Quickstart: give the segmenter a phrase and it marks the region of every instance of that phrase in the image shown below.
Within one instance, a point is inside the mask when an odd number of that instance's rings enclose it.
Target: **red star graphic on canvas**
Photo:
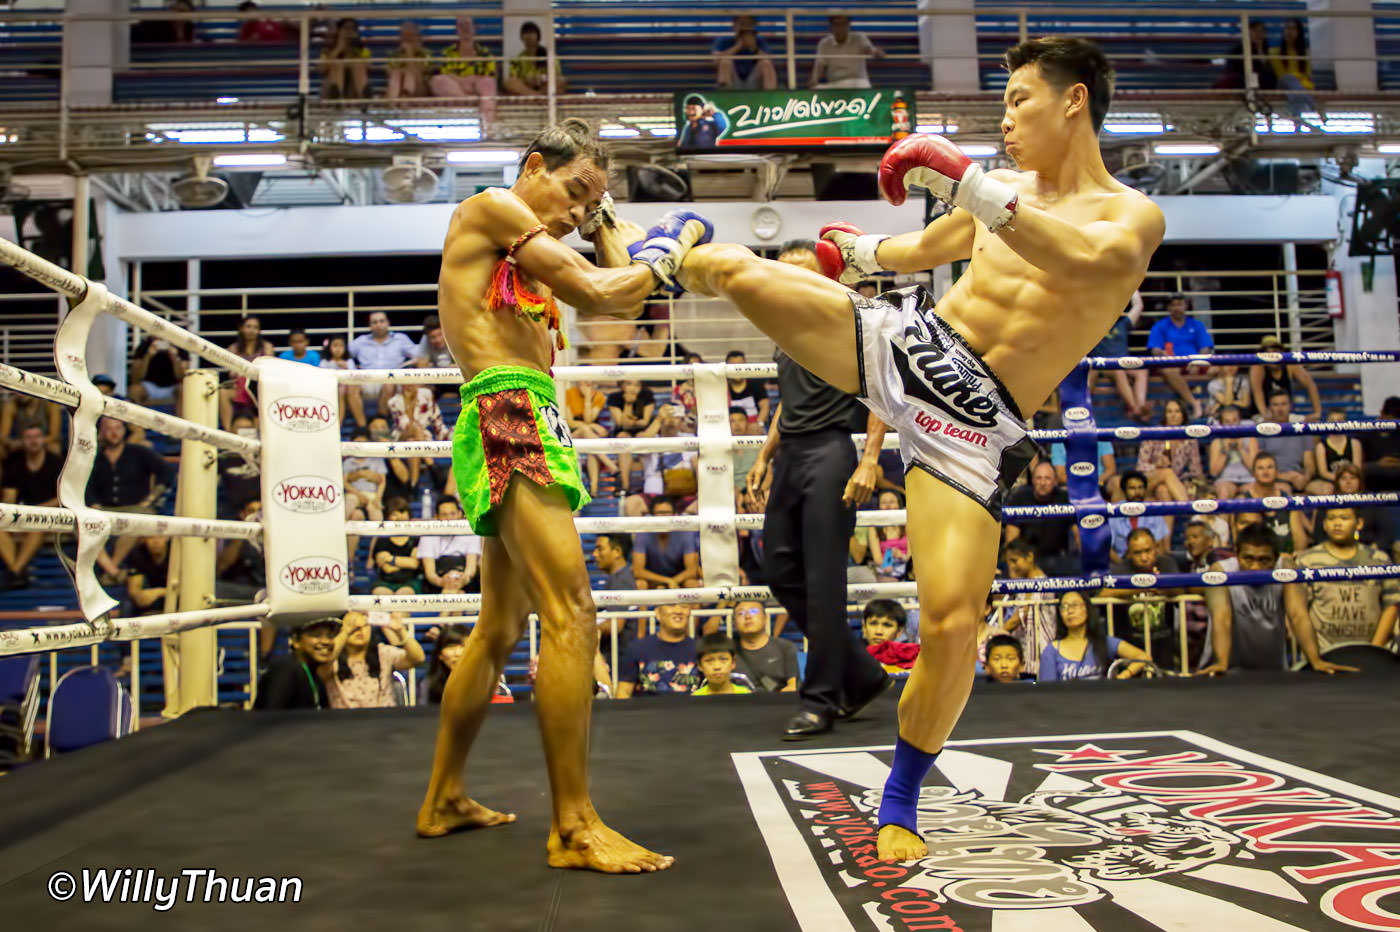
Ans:
[[[1102,749],[1090,742],[1072,750],[1068,749],[1036,749],[1038,753],[1055,754],[1059,756],[1055,762],[1122,762],[1127,755],[1140,754],[1141,750],[1121,751],[1113,751]]]

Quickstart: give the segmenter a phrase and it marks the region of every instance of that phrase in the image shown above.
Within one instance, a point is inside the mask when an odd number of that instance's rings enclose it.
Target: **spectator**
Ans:
[[[733,483],[736,491],[744,491],[747,487],[747,476],[759,457],[761,446],[735,447],[732,453]],[[757,425],[750,421],[746,409],[736,406],[729,409],[728,420],[731,435],[735,437],[755,436]]]
[[[266,568],[265,553],[260,540],[253,539],[233,538],[223,541],[218,554],[216,569],[218,582],[215,588],[220,592],[236,592],[236,597],[253,602],[256,593],[266,585]],[[236,515],[239,521],[258,522],[262,504],[260,499],[253,499],[243,503]],[[275,628],[269,625],[264,629],[275,636]]]
[[[1072,553],[1078,551],[1078,534],[1074,516],[1042,518],[1020,524],[1005,524],[1005,539],[1007,543],[1023,538],[1034,547],[1046,571],[1061,575],[1076,572]],[[1006,505],[1020,507],[1070,504],[1067,492],[1056,480],[1056,469],[1049,463],[1042,460],[1032,468],[1029,482],[1015,487],[1007,496]]]
[[[386,66],[388,77],[385,96],[389,99],[422,98],[429,97],[429,77],[432,69],[431,54],[423,44],[419,24],[411,20],[401,21],[398,43],[391,53]]]
[[[1253,480],[1252,467],[1259,451],[1256,437],[1251,436],[1237,437],[1220,437],[1212,438],[1209,449],[1209,466],[1217,494],[1223,499],[1232,498]],[[1241,408],[1232,403],[1223,406],[1219,411],[1220,423],[1224,426],[1233,426],[1241,423]]]
[[[134,446],[127,443],[127,427],[123,422],[111,417],[103,417],[98,421],[99,450],[86,491],[87,505],[110,510],[149,514],[154,513],[156,504],[174,483],[174,468],[148,447]],[[128,536],[115,539],[110,559],[104,551],[98,555],[98,562],[109,576],[115,577],[137,539]]]
[[[1317,580],[1303,583],[1309,617],[1316,635],[1318,651],[1324,656],[1335,647],[1351,644],[1372,644],[1388,648],[1394,634],[1397,611],[1400,606],[1400,578]],[[1361,543],[1357,540],[1360,523],[1355,510],[1349,507],[1333,507],[1323,512],[1323,541],[1297,554],[1297,565],[1304,570],[1340,567],[1387,566],[1393,561],[1379,549]]]
[[[382,521],[384,496],[387,479],[388,465],[384,457],[356,457],[343,458],[343,467],[347,512],[361,509],[370,521]],[[366,431],[358,430],[353,434],[352,441],[356,443],[368,442],[370,438]]]
[[[1191,519],[1187,524],[1184,534],[1184,548],[1189,562],[1185,569],[1190,572],[1205,572],[1212,563],[1231,556],[1229,551],[1218,546],[1220,542],[1219,537],[1207,518],[1198,516]]]
[[[739,408],[745,411],[750,421],[766,426],[771,402],[764,385],[760,382],[743,378],[729,377],[728,382],[728,404],[730,409]],[[746,363],[746,356],[742,351],[732,350],[726,354],[725,364],[742,365]]]
[[[1318,474],[1312,484],[1318,491],[1310,490],[1310,494],[1334,494],[1337,484],[1337,467],[1343,464],[1352,464],[1359,472],[1362,466],[1362,445],[1359,439],[1343,433],[1337,433],[1313,437],[1313,462]],[[1346,412],[1340,409],[1331,409],[1326,418],[1329,423],[1340,423],[1346,420]],[[1326,490],[1322,491],[1325,483]]]
[[[1191,523],[1203,523],[1210,532],[1216,545],[1229,548],[1232,542],[1230,515],[1218,513],[1198,515],[1188,520],[1188,528]],[[1200,478],[1192,481],[1187,488],[1191,501],[1217,501],[1221,498],[1210,479]]]
[[[1109,519],[1112,560],[1121,559],[1126,552],[1128,535],[1139,528],[1146,529],[1157,542],[1159,552],[1165,553],[1169,546],[1170,533],[1165,520],[1158,515],[1135,515],[1131,516],[1116,516]],[[1130,503],[1141,502],[1146,500],[1147,479],[1140,471],[1132,470],[1123,473],[1121,485],[1125,501]]]
[[[402,497],[407,501],[414,497],[418,487],[421,458],[405,457],[394,457],[385,459],[387,469],[383,500],[394,497]],[[368,427],[368,439],[373,442],[388,442],[396,439],[387,418],[382,414],[370,419]]]
[[[614,435],[618,437],[635,437],[651,425],[655,412],[655,398],[653,392],[639,381],[623,379],[619,384],[619,390],[607,396],[607,404],[612,422]],[[619,455],[620,491],[624,493],[631,491],[630,479],[633,462],[633,454],[622,451]]]
[[[457,364],[447,343],[444,330],[439,317],[432,314],[423,321],[423,336],[417,347],[417,357],[414,362],[416,366],[456,369]]]
[[[1162,588],[1147,592],[1137,589],[1104,589],[1104,595],[1131,600],[1127,612],[1130,626],[1142,628],[1144,643],[1151,640],[1159,643],[1158,656],[1166,656],[1180,649],[1173,635],[1176,607],[1167,601],[1182,593],[1180,589]],[[1126,550],[1122,559],[1112,563],[1110,570],[1111,574],[1126,578],[1143,573],[1158,575],[1180,572],[1174,556],[1162,549],[1148,528],[1132,530],[1126,539]]]
[[[377,638],[368,616],[363,612],[351,611],[342,618],[342,626],[335,639],[335,651],[324,684],[331,708],[383,708],[398,705],[394,690],[394,672],[411,670],[426,659],[423,649],[408,633],[404,625],[405,614],[386,614],[387,623],[380,627],[384,640]]]
[[[177,349],[166,341],[148,336],[137,346],[128,371],[129,394],[132,401],[142,404],[157,402],[172,402],[175,408],[179,410],[181,382],[187,370],[186,361]]]
[[[451,673],[456,667],[465,651],[466,633],[456,626],[441,628],[435,640],[432,660],[420,691],[420,704],[441,704],[443,692]]]
[[[1292,490],[1304,491],[1315,472],[1313,449],[1314,437],[1282,432],[1277,435],[1260,437],[1257,442],[1260,452],[1272,455],[1277,465],[1278,478],[1287,483]],[[1291,414],[1291,397],[1286,392],[1279,390],[1269,394],[1264,422],[1285,425],[1295,422],[1302,422],[1302,417]],[[1327,494],[1313,489],[1306,489],[1311,494]]]
[[[251,459],[240,453],[232,451],[219,451],[217,464],[219,489],[218,500],[219,511],[222,517],[231,518],[240,511],[247,502],[261,499],[261,482],[259,465],[256,456]],[[257,420],[253,415],[241,414],[235,417],[231,426],[234,433],[249,439],[258,438]]]
[[[1058,603],[1056,639],[1045,647],[1041,655],[1038,680],[1045,681],[1096,678],[1103,677],[1114,659],[1121,658],[1131,661],[1118,678],[1131,677],[1142,669],[1142,664],[1149,659],[1145,652],[1131,644],[1104,633],[1098,615],[1098,608],[1080,591],[1068,591],[1061,595]]]
[[[257,404],[248,389],[246,376],[238,375],[220,386],[220,422],[225,430],[230,430],[233,419],[237,414],[251,414],[256,416]],[[250,314],[240,321],[237,338],[228,348],[231,353],[249,361],[261,356],[274,356],[275,350],[271,343],[263,338],[259,318]]]
[[[130,40],[132,44],[161,43],[171,44],[196,42],[195,20],[160,20],[140,21],[133,24],[130,33]],[[166,6],[168,13],[193,13],[194,9],[191,0],[169,0]]]
[[[417,554],[417,547],[413,537],[407,534],[376,538],[371,548],[370,556],[377,569],[376,584],[372,591],[375,595],[400,594],[417,594],[421,588],[420,561]],[[402,497],[389,498],[385,505],[387,521],[409,521],[408,504]]]
[[[1148,348],[1152,356],[1182,356],[1213,353],[1215,343],[1206,328],[1199,320],[1188,315],[1189,302],[1185,296],[1179,293],[1171,296],[1167,304],[1168,316],[1158,320],[1149,331]],[[1163,368],[1156,370],[1189,408],[1191,420],[1198,420],[1202,415],[1202,406],[1194,396],[1180,369],[1174,368]]]
[[[479,103],[484,139],[488,125],[494,123],[497,92],[497,65],[489,49],[477,40],[474,20],[468,16],[459,16],[456,21],[457,31],[457,42],[443,50],[438,74],[432,76],[429,85],[434,97],[476,99]]]
[[[565,393],[565,406],[568,412],[570,432],[574,438],[596,439],[607,437],[607,429],[599,419],[607,409],[607,399],[592,380],[581,380],[568,387]],[[600,469],[606,468],[610,472],[617,471],[617,463],[611,458],[601,454],[581,454],[588,477],[590,493],[593,497],[597,496]]]
[[[1238,365],[1222,365],[1216,371],[1216,376],[1207,383],[1205,413],[1212,422],[1220,423],[1222,409],[1235,405],[1243,420],[1252,415],[1253,407],[1252,397],[1248,377],[1239,371]]]
[[[635,536],[636,547],[632,555],[632,570],[637,581],[648,583],[648,588],[684,588],[701,585],[698,533],[694,532],[665,531],[653,533],[640,533]],[[655,517],[669,517],[675,514],[675,503],[667,496],[657,496],[651,503],[651,514]]]
[[[370,332],[357,337],[349,344],[349,353],[358,369],[396,369],[413,363],[418,354],[417,348],[407,335],[391,331],[387,315],[381,311],[371,313],[368,320]],[[397,386],[392,383],[386,383],[381,386],[377,409],[382,413],[386,410]]]
[[[1023,649],[1019,640],[1011,635],[998,634],[989,637],[986,643],[986,672],[988,681],[1002,683],[1017,682],[1028,677],[1025,670]]]
[[[885,671],[891,673],[905,673],[912,669],[919,653],[919,644],[900,640],[905,633],[908,616],[903,606],[891,599],[874,599],[867,603],[862,612],[862,634],[868,653],[879,662]]]
[[[1022,647],[1023,656],[1035,658],[1027,670],[1035,675],[1042,649],[1056,637],[1055,609],[1051,595],[1038,593],[1026,596],[1003,620],[1003,627],[1006,633],[1014,637]],[[1037,554],[1033,545],[1023,537],[1006,543],[1004,557],[1010,579],[1046,578],[1046,574],[1037,564]]]
[[[1300,363],[1281,363],[1275,364],[1259,363],[1249,366],[1249,377],[1252,402],[1256,413],[1262,415],[1268,411],[1268,398],[1280,390],[1290,398],[1290,411],[1296,382],[1307,393],[1311,414],[1303,420],[1317,420],[1322,409],[1317,385],[1310,374]],[[1271,334],[1261,338],[1259,352],[1284,353],[1286,348],[1277,336]]]
[[[685,123],[681,128],[677,145],[678,149],[712,148],[716,146],[720,137],[730,126],[726,113],[700,94],[693,93],[686,96],[683,105]]]
[[[136,615],[146,615],[162,613],[165,609],[169,571],[170,538],[162,536],[140,537],[140,545],[133,549],[129,558],[126,583],[128,595]]]
[[[1309,44],[1304,20],[1295,17],[1284,21],[1281,44],[1270,51],[1272,69],[1277,77],[1278,87],[1290,92],[1287,96],[1290,108],[1296,117],[1303,118],[1305,114],[1316,114],[1316,105],[1306,91],[1314,88],[1310,62]],[[1323,129],[1314,122],[1309,122],[1315,129]]]
[[[870,565],[874,570],[877,581],[901,581],[905,578],[909,555],[906,526],[901,523],[857,528],[850,541],[850,558],[855,565]],[[879,492],[876,498],[877,510],[899,510],[904,508],[904,502],[899,493],[893,490],[886,489]]]
[[[247,19],[242,21],[237,42],[274,43],[291,41],[292,37],[285,23],[269,18]],[[240,12],[249,13],[258,10],[258,4],[252,0],[244,0],[236,7]]]
[[[1395,537],[1391,517],[1393,509],[1371,505],[1354,507],[1361,525],[1358,534],[1361,542],[1388,550]],[[1337,493],[1345,495],[1362,493],[1365,489],[1362,470],[1350,462],[1340,462],[1335,469]]]
[[[639,695],[653,695],[665,693],[690,693],[702,682],[696,654],[696,640],[690,634],[690,606],[683,604],[657,606],[655,613],[657,621],[657,633],[637,640],[631,644],[619,665],[616,699],[623,700]]]
[[[765,41],[757,35],[755,16],[740,15],[733,18],[734,35],[716,38],[712,46],[712,56],[716,63],[716,79],[718,87],[725,89],[772,90],[778,88],[777,74],[771,58],[771,49]]]
[[[741,585],[769,585],[765,567],[766,548],[764,529],[760,528],[741,528],[736,531]],[[751,494],[745,489],[736,490],[736,514],[764,514],[766,503],[766,493]]]
[[[1096,443],[1096,455],[1098,462],[1098,483],[1101,488],[1111,490],[1118,488],[1120,480],[1117,470],[1117,459],[1112,442],[1102,439]],[[1066,485],[1068,458],[1066,443],[1049,443],[1049,462],[1054,471],[1054,480],[1057,485],[1062,486]],[[1063,423],[1057,410],[1049,429],[1063,429]],[[1044,448],[1042,448],[1033,465],[1044,462]]]
[[[288,338],[289,349],[285,350],[278,354],[278,358],[289,361],[298,362],[319,367],[321,363],[321,357],[319,351],[309,348],[309,339],[305,330],[298,328],[290,331]]]
[[[1372,491],[1389,491],[1400,489],[1400,431],[1388,430],[1369,432],[1363,435],[1364,470],[1366,487]],[[1389,396],[1383,401],[1378,418],[1383,421],[1400,421],[1400,396]]]
[[[541,32],[539,26],[530,20],[521,25],[519,34],[524,49],[509,62],[509,74],[502,83],[505,93],[521,96],[540,96],[548,93],[548,49],[541,45]],[[567,84],[560,62],[555,60],[555,90],[557,94],[567,93]]]
[[[63,459],[45,446],[45,436],[40,425],[31,423],[21,431],[21,448],[5,458],[0,470],[0,494],[5,504],[15,505],[55,507],[59,505],[57,490]],[[0,559],[3,563],[6,589],[25,588],[31,584],[28,567],[40,549],[45,535],[38,531],[0,532]]]
[[[322,78],[320,95],[322,99],[331,100],[349,99],[360,100],[370,97],[369,74],[370,51],[363,41],[358,23],[354,18],[347,17],[337,20],[333,35],[322,51],[319,68]]]
[[[1273,454],[1261,450],[1255,457],[1252,469],[1254,481],[1240,491],[1241,497],[1258,499],[1290,495],[1292,491],[1287,484],[1279,480],[1277,462]],[[1303,549],[1307,544],[1307,537],[1298,511],[1267,511],[1262,514],[1262,519],[1279,538],[1282,551],[1291,553]]]
[[[1215,88],[1230,89],[1243,89],[1249,86],[1244,78],[1246,70],[1242,42],[1249,42],[1251,60],[1250,69],[1254,77],[1253,86],[1259,90],[1275,90],[1278,85],[1277,76],[1271,65],[1266,22],[1254,18],[1249,24],[1248,35],[1241,40],[1241,44],[1235,45],[1227,56],[1223,73],[1215,84]]]
[[[1130,356],[1129,335],[1132,329],[1138,325],[1144,310],[1144,303],[1140,293],[1135,290],[1128,306],[1109,331],[1088,355],[1095,357],[1120,358]],[[1146,399],[1148,372],[1144,369],[1128,370],[1116,369],[1110,371],[1118,393],[1124,404],[1125,412],[1130,419],[1145,420],[1150,414],[1150,406]],[[1088,389],[1091,395],[1100,370],[1092,369],[1088,371]],[[1062,445],[1057,444],[1055,449],[1062,449]]]
[[[1137,470],[1148,478],[1148,497],[1163,501],[1187,501],[1185,482],[1204,476],[1200,456],[1199,443],[1193,438],[1188,437],[1168,440],[1156,439],[1145,440],[1140,443]],[[1183,427],[1185,423],[1184,411],[1177,399],[1168,399],[1163,408],[1163,427]],[[1174,518],[1168,515],[1165,519],[1169,536],[1174,524]]]
[[[638,583],[632,569],[633,546],[631,537],[625,533],[599,533],[595,538],[592,552],[595,565],[605,576],[597,588],[606,591],[629,591],[646,588],[645,583]],[[632,641],[643,636],[643,619],[638,619],[634,622],[613,618],[600,620],[600,631],[605,641],[615,635],[618,641],[619,657]]]
[[[754,692],[750,687],[732,682],[731,677],[734,671],[737,651],[734,641],[728,636],[721,634],[709,634],[699,640],[696,650],[700,671],[705,681],[693,691],[692,695],[701,696],[728,694],[748,694]]]
[[[869,88],[871,84],[866,65],[867,59],[883,59],[885,53],[871,42],[866,35],[851,33],[851,17],[844,15],[835,15],[828,18],[830,32],[818,44],[810,83],[813,88]]]
[[[43,442],[45,447],[56,454],[62,450],[62,420],[59,406],[30,395],[14,392],[9,394],[0,407],[0,436],[3,440],[5,455],[12,454],[24,448],[23,434],[29,427],[38,426],[43,433]]]
[[[291,651],[288,655],[272,660],[260,678],[253,706],[254,710],[269,710],[328,707],[322,671],[329,673],[335,650],[335,640],[341,628],[341,620],[329,617],[303,623],[291,629],[289,638]]]
[[[770,620],[762,602],[745,600],[735,604],[732,611],[732,628],[738,643],[736,658],[736,669],[760,690],[770,692],[796,692],[799,667],[796,646],[790,641],[773,637],[770,632]]]
[[[390,424],[389,440],[406,442],[447,441],[451,439],[452,429],[445,421],[433,390],[430,386],[404,382],[391,396],[385,411]],[[423,471],[433,472],[437,462],[431,457],[415,457],[401,463],[408,471],[407,489],[403,493],[407,497],[418,484],[419,477]],[[452,488],[453,475],[444,463],[445,475],[433,478],[436,489]]]
[[[1351,671],[1355,668],[1337,666],[1321,659],[1301,586],[1269,583],[1261,585],[1206,586],[1204,593],[1211,617],[1211,643],[1206,665],[1200,670],[1200,674],[1213,675],[1239,669],[1277,672],[1286,669],[1285,623],[1291,628],[1312,668],[1320,672]],[[1219,559],[1209,568],[1215,572],[1260,571],[1293,568],[1292,560],[1280,554],[1276,535],[1257,523],[1242,530],[1238,544],[1238,556]]]
[[[697,454],[689,451],[675,451],[643,454],[643,499],[633,499],[627,512],[631,515],[642,514],[641,502],[650,497],[664,494],[676,501],[679,507],[689,511],[698,487],[696,470]],[[664,405],[656,421],[637,436],[679,437],[685,429],[680,405]]]
[[[364,392],[363,386],[341,382],[338,388],[340,419],[343,424],[348,409],[357,427],[365,427],[366,419],[363,400]],[[327,341],[325,356],[321,359],[320,367],[347,371],[356,369],[356,364],[349,354],[346,338],[339,336],[333,336]]]
[[[480,592],[480,583],[478,573],[483,546],[482,539],[474,534],[455,534],[451,535],[430,535],[420,538],[417,554],[429,591],[441,591],[444,584],[443,576],[452,570],[461,571],[463,591]],[[451,496],[443,496],[436,504],[436,518],[441,521],[459,521],[463,516],[458,500]]]

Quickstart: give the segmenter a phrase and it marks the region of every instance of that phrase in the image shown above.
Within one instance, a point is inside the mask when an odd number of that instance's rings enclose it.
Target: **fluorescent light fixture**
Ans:
[[[403,140],[404,134],[389,127],[381,126],[362,127],[357,125],[344,127],[344,136],[347,141],[358,142],[362,141],[369,142],[385,142]]]
[[[216,98],[216,103],[222,105],[229,105],[238,103],[240,99],[235,96],[221,96]]]
[[[676,136],[676,131],[674,127],[654,127],[649,130],[649,135],[656,137],[672,137]]]
[[[1153,152],[1158,155],[1171,156],[1205,156],[1218,154],[1221,150],[1219,145],[1207,143],[1165,143],[1153,145]]]
[[[926,123],[916,125],[916,132],[922,134],[926,133],[933,134],[951,135],[957,133],[959,128],[957,124]]]
[[[162,134],[167,140],[188,144],[212,144],[273,143],[283,141],[283,135],[272,130],[264,129],[247,129],[243,127],[195,128],[188,125],[150,124],[148,128],[147,140],[158,141]]]
[[[623,127],[606,127],[599,130],[598,134],[600,138],[636,138],[641,135],[639,130],[633,128]]]
[[[489,164],[500,165],[517,164],[522,153],[518,150],[492,149],[472,149],[468,150],[451,151],[446,154],[446,162],[454,164]]]
[[[1400,143],[1383,143],[1377,146],[1377,151],[1381,154],[1391,155],[1400,154]]]
[[[992,157],[998,155],[1000,150],[996,145],[988,144],[964,144],[959,146],[962,152],[970,158],[979,158]]]
[[[287,162],[286,155],[278,153],[234,153],[215,156],[212,164],[219,167],[283,167]]]
[[[1122,122],[1114,123],[1104,122],[1103,131],[1112,134],[1159,134],[1165,132],[1165,125],[1160,122]]]

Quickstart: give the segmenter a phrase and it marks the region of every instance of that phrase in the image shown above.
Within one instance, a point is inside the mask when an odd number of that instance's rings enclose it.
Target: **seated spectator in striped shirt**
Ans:
[[[721,634],[711,634],[700,638],[696,650],[699,668],[704,680],[691,694],[697,696],[704,696],[728,694],[749,694],[754,691],[749,687],[734,682],[736,649],[734,641],[728,636]]]
[[[1115,516],[1109,519],[1111,557],[1115,560],[1122,559],[1127,551],[1129,535],[1136,530],[1146,529],[1155,541],[1159,553],[1165,554],[1169,548],[1170,534],[1166,521],[1160,516],[1154,515]],[[1129,470],[1123,474],[1121,485],[1125,502],[1132,503],[1145,502],[1147,492],[1147,477],[1137,470]]]
[[[352,611],[343,616],[341,629],[334,641],[333,658],[320,669],[330,707],[339,709],[392,707],[399,704],[394,689],[394,672],[411,670],[426,659],[423,649],[405,628],[406,613],[375,613],[384,623],[376,630],[366,613]]]
[[[377,578],[372,592],[377,595],[400,594],[417,594],[423,585],[415,538],[409,535],[396,535],[388,537],[377,537],[371,547],[370,556],[377,570]],[[409,521],[408,502],[399,496],[387,500],[384,510],[388,521]]]
[[[1152,356],[1181,356],[1212,353],[1214,349],[1213,339],[1204,325],[1198,319],[1188,316],[1189,301],[1183,294],[1174,294],[1167,300],[1167,316],[1158,320],[1149,331],[1148,348]],[[1202,407],[1178,368],[1162,368],[1153,370],[1177,393],[1184,405],[1189,406],[1191,421],[1202,417]]]
[[[1004,616],[1003,629],[1021,644],[1024,657],[1033,658],[1026,668],[1033,676],[1036,672],[1042,647],[1056,637],[1054,597],[1046,592],[1027,595]],[[1037,550],[1026,538],[1018,538],[1007,543],[1003,554],[1009,577],[1015,579],[1046,578],[1046,573],[1037,564]]]
[[[414,363],[418,355],[417,347],[409,337],[402,333],[390,330],[387,314],[381,311],[375,311],[368,316],[370,332],[356,337],[349,346],[349,353],[358,369],[397,369]],[[393,383],[384,383],[379,390],[379,412],[385,412],[396,387]]]
[[[480,592],[478,572],[482,549],[482,539],[474,534],[446,535],[432,535],[421,537],[418,546],[418,554],[428,591],[441,591],[444,584],[443,576],[450,571],[457,570],[463,574],[463,591]],[[442,521],[457,521],[463,517],[458,500],[451,496],[443,496],[438,502],[435,510],[436,518]]]
[[[319,367],[321,362],[321,355],[318,351],[309,347],[310,342],[305,330],[299,328],[291,331],[288,337],[289,348],[278,354],[278,358],[289,361],[298,362]]]
[[[1041,656],[1038,680],[1049,681],[1104,677],[1113,661],[1120,658],[1133,661],[1118,674],[1119,679],[1136,675],[1149,658],[1140,648],[1112,636],[1105,636],[1097,607],[1081,592],[1069,591],[1061,594],[1058,605],[1056,639],[1045,647]]]

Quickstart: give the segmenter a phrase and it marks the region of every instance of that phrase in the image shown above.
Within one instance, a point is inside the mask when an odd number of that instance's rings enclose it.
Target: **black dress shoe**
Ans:
[[[856,717],[868,706],[890,689],[894,683],[894,678],[886,674],[869,693],[841,707],[837,713],[837,718],[844,720]]]
[[[815,712],[807,710],[803,710],[788,721],[784,734],[784,740],[799,740],[828,732],[834,727],[831,717]]]

